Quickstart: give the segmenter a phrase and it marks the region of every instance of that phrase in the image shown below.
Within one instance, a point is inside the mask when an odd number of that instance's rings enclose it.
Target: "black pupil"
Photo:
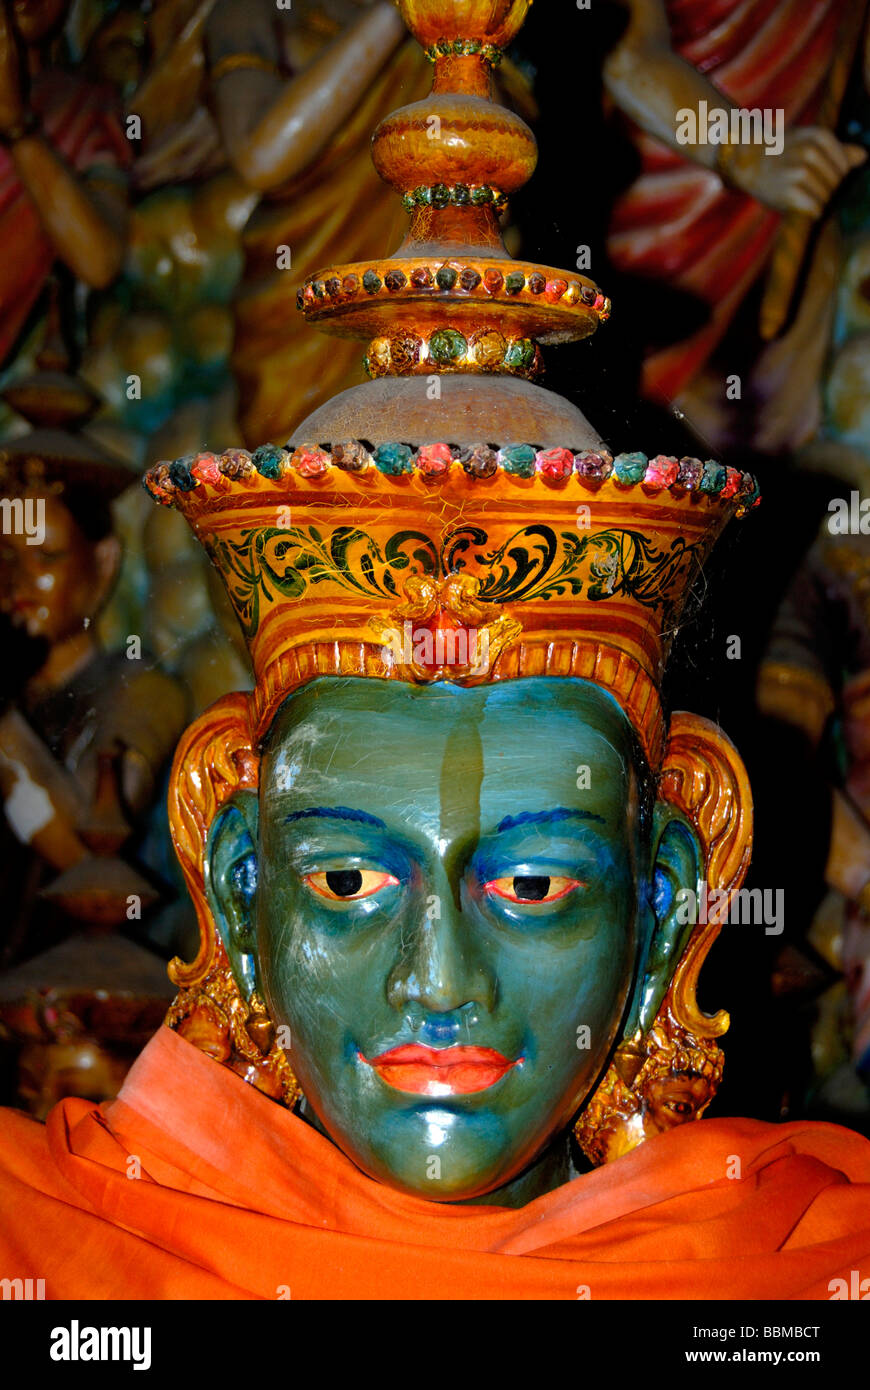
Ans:
[[[513,880],[514,893],[517,898],[528,901],[540,901],[545,899],[550,890],[550,878],[546,876],[528,876],[522,877],[516,876]]]
[[[361,889],[363,880],[361,871],[356,870],[326,872],[326,883],[331,892],[340,897],[350,897],[356,895]]]

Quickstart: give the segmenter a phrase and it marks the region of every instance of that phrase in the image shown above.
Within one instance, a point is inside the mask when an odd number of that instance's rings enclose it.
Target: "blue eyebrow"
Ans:
[[[496,833],[501,833],[519,826],[544,823],[555,823],[570,819],[576,819],[596,821],[602,824],[607,824],[603,816],[583,810],[567,808],[557,808],[553,810],[534,813],[530,812],[523,812],[516,816],[505,817],[496,828]]]
[[[341,806],[337,807],[316,807],[293,812],[285,817],[285,823],[289,823],[306,818],[327,818],[364,823],[382,830],[387,830],[386,824],[379,818],[363,811]]]

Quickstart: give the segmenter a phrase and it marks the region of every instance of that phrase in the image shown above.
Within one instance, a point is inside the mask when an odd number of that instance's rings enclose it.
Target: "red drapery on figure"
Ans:
[[[779,225],[780,216],[745,194],[725,188],[716,173],[693,163],[633,126],[632,137],[641,158],[641,173],[629,190],[615,203],[608,244],[614,264],[625,271],[666,281],[699,297],[711,307],[710,321],[688,340],[649,356],[644,369],[644,394],[673,400],[703,365],[725,333],[743,299],[764,268]],[[844,12],[864,0],[667,0],[673,49],[713,83],[736,107],[783,110],[785,127],[813,124],[823,98]]]
[[[39,214],[19,178],[8,150],[0,145],[0,256],[0,365],[4,364],[58,256],[42,225]],[[129,149],[106,93],[87,85],[74,76],[54,70],[35,79],[30,100],[45,139],[73,170],[79,174],[98,168],[126,168],[130,161]]]

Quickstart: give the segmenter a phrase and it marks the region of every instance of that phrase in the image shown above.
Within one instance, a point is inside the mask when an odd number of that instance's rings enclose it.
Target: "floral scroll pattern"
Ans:
[[[207,549],[222,572],[246,635],[251,638],[259,626],[261,602],[302,599],[312,585],[326,582],[366,596],[378,595],[394,600],[400,596],[400,580],[415,572],[440,578],[462,571],[479,577],[481,600],[498,603],[542,601],[569,594],[600,602],[620,595],[661,613],[662,627],[668,626],[673,608],[681,603],[687,581],[700,565],[706,547],[688,544],[679,536],[666,551],[658,549],[642,532],[616,528],[583,535],[537,523],[521,528],[499,545],[488,548],[489,534],[477,525],[454,527],[439,544],[423,531],[399,530],[383,545],[361,528],[342,526],[325,535],[316,527],[262,528],[243,532],[240,541],[212,540]]]

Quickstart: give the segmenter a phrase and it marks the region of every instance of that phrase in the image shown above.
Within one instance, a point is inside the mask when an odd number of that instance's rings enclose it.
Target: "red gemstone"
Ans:
[[[723,499],[733,497],[742,484],[743,480],[743,474],[738,470],[731,467],[726,468],[726,482],[719,495]]]
[[[648,484],[659,487],[669,487],[676,482],[679,472],[679,462],[676,458],[660,455],[650,460],[645,473],[644,481]]]
[[[304,286],[303,295],[303,299],[306,304],[309,305],[313,304],[315,300],[315,295],[312,282]]]
[[[564,448],[553,448],[546,450],[539,450],[536,456],[536,469],[544,475],[552,479],[560,480],[569,476],[573,470],[574,460],[573,452]]]
[[[328,455],[323,450],[308,448],[302,446],[293,453],[291,463],[294,469],[303,477],[316,477],[321,475],[326,471],[329,461]]]
[[[191,468],[192,475],[201,481],[216,484],[220,481],[221,477],[218,460],[213,453],[200,453],[195,458]]]
[[[173,491],[163,485],[169,481],[169,465],[164,460],[148,471],[145,478],[147,489],[152,496],[163,505],[171,505]]]
[[[344,293],[350,296],[355,295],[359,288],[359,279],[357,275],[353,274],[347,274],[342,281],[342,286]]]
[[[423,289],[431,287],[433,282],[431,273],[428,267],[416,267],[411,273],[410,277],[411,283],[415,288]]]
[[[546,298],[549,302],[556,303],[562,298],[568,287],[568,282],[563,279],[552,279],[547,280],[544,293]]]
[[[497,270],[490,268],[484,273],[484,285],[486,290],[493,295],[497,294],[502,290],[504,282],[502,274]]]
[[[422,446],[418,451],[416,459],[417,466],[424,475],[434,477],[445,474],[449,469],[453,459],[452,453],[448,445],[441,442],[429,445]]]

